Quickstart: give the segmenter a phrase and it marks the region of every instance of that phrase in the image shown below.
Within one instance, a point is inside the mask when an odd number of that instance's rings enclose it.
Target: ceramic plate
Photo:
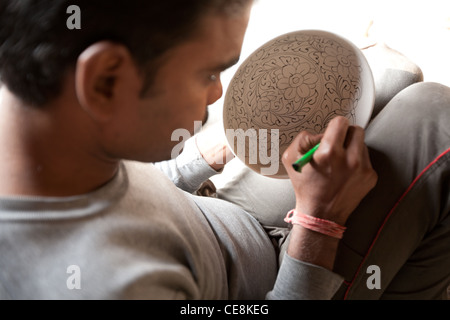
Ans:
[[[352,124],[365,127],[371,117],[375,95],[374,82],[371,70],[363,54],[354,44],[340,36],[326,31],[316,30],[302,30],[280,36],[266,43],[250,55],[240,66],[230,83],[224,100],[223,123],[228,142],[235,155],[249,167],[260,174],[277,178],[288,178],[281,161],[281,156],[297,134],[303,130],[315,133],[322,133],[331,119],[337,116],[343,116],[349,119]]]

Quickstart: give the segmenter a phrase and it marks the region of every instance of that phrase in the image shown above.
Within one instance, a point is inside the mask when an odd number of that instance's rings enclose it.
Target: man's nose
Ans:
[[[223,87],[221,82],[220,79],[217,79],[216,83],[212,86],[208,94],[208,99],[207,101],[208,105],[211,105],[221,98],[223,93]]]

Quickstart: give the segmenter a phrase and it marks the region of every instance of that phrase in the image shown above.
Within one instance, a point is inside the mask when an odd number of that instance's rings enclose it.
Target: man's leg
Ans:
[[[341,244],[336,263],[336,272],[343,275],[347,281],[335,298],[375,299],[380,298],[436,298],[449,281],[450,263],[449,199],[450,191],[450,88],[438,84],[420,83],[407,88],[397,95],[373,121],[366,131],[366,141],[369,147],[373,165],[379,176],[377,185],[362,202],[347,223],[348,229]],[[287,212],[295,206],[295,197],[289,180],[282,181],[260,176],[241,164],[230,168],[227,182],[218,188],[217,193],[220,198],[236,203],[252,214],[265,226],[286,227],[283,219]],[[368,289],[367,281],[376,280],[377,274],[367,273],[373,265],[380,267],[381,289]]]
[[[397,95],[374,120],[366,130],[366,142],[369,148],[373,165],[379,176],[377,185],[362,202],[347,222],[348,229],[341,243],[334,270],[344,276],[346,281],[335,298],[360,299],[429,299],[441,297],[450,280],[450,88],[438,84],[428,83],[420,83],[407,88]]]

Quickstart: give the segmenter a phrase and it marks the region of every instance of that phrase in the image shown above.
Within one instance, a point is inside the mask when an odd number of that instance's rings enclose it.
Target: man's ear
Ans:
[[[96,121],[108,121],[114,113],[116,105],[123,98],[117,96],[121,94],[120,84],[129,80],[130,72],[135,70],[133,60],[130,53],[126,47],[120,44],[107,41],[102,41],[93,44],[83,51],[79,57],[76,65],[75,74],[75,89],[78,100],[82,108]]]

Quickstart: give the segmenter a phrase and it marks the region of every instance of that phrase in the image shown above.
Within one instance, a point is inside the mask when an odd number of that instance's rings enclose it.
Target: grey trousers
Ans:
[[[438,299],[443,297],[450,282],[450,88],[436,83],[417,83],[398,93],[371,122],[366,130],[366,142],[369,148],[372,164],[379,177],[376,187],[366,196],[347,222],[347,230],[340,244],[334,271],[346,278],[335,299]],[[283,219],[287,212],[295,207],[295,197],[289,180],[279,180],[261,176],[233,160],[225,169],[223,173],[227,181],[217,186],[217,196],[240,206],[258,219],[272,237],[277,240],[282,252],[286,246],[289,232]]]

